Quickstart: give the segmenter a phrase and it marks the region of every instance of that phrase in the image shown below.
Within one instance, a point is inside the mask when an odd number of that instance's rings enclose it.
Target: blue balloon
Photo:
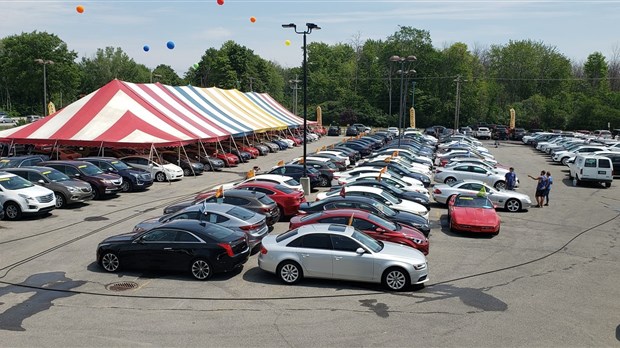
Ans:
[[[175,43],[172,41],[168,41],[166,45],[168,49],[174,49],[175,47]]]
[[[144,51],[147,52],[151,49],[150,48],[148,45],[144,45],[143,48]]]

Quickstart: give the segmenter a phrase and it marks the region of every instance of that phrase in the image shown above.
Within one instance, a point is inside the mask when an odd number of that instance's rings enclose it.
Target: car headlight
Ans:
[[[27,201],[27,202],[30,201],[35,201],[35,199],[34,198],[29,196],[25,194],[20,194],[18,195]]]
[[[106,179],[100,179],[101,182],[107,184],[111,184],[112,182],[110,180]]]
[[[142,232],[146,230],[145,228],[139,226],[135,226],[133,230],[133,232],[138,233]]]
[[[68,186],[67,189],[68,191],[74,193],[72,192],[77,192],[78,190],[78,188],[72,186]]]
[[[417,238],[413,237],[409,237],[409,239],[413,241],[414,243],[419,244],[425,243],[424,242],[424,240],[422,239]]]
[[[426,268],[427,266],[426,262],[421,264],[414,264],[413,266],[415,270],[422,270]]]
[[[140,176],[140,174],[138,173],[132,173],[130,174],[136,178],[139,178]]]

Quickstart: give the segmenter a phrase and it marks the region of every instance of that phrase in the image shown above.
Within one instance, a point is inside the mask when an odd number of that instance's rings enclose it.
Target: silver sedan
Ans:
[[[438,184],[433,187],[432,195],[435,201],[445,205],[451,196],[463,193],[479,193],[483,186],[488,197],[496,207],[503,208],[511,212],[515,212],[529,208],[531,204],[531,200],[528,195],[509,190],[497,190],[480,181],[472,180],[465,180],[461,181],[456,181],[449,184]]]
[[[264,238],[258,260],[259,267],[268,272],[274,273],[287,285],[298,283],[303,277],[348,280],[376,283],[383,283],[389,290],[396,291],[403,290],[412,285],[421,286],[428,281],[428,270],[426,257],[418,250],[398,244],[376,240],[350,226],[335,224],[311,224],[275,236],[271,235]]]
[[[266,223],[266,216],[256,213],[245,208],[223,203],[205,203],[190,206],[174,213],[146,220],[140,223],[134,227],[134,232],[140,232],[151,229],[173,220],[185,219],[200,220],[217,224],[235,231],[243,232],[247,235],[250,248],[252,248],[260,243],[263,238],[268,232],[268,227]]]

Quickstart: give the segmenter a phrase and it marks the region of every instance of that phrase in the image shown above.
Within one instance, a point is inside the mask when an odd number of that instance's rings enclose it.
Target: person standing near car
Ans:
[[[538,178],[531,175],[527,175],[532,179],[538,181],[535,195],[537,202],[537,206],[535,207],[542,208],[543,206],[544,200],[546,188],[547,188],[547,182],[546,171],[543,170]]]
[[[546,172],[547,182],[547,187],[545,191],[545,197],[546,201],[544,205],[547,206],[549,205],[549,194],[553,183],[553,179],[550,172],[548,171]]]
[[[513,167],[510,167],[509,172],[505,173],[506,189],[509,190],[514,190],[516,182],[516,175]]]

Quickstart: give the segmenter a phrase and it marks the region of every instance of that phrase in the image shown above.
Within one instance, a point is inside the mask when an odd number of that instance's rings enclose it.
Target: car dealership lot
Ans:
[[[526,176],[550,170],[555,179],[550,206],[518,213],[500,212],[502,227],[499,235],[492,238],[457,235],[448,231],[445,206],[433,205],[430,215],[433,226],[430,237],[429,272],[430,280],[424,290],[389,294],[377,285],[338,281],[306,280],[294,287],[282,285],[274,275],[263,272],[257,266],[257,255],[252,256],[240,272],[215,276],[207,282],[194,281],[186,272],[174,275],[128,271],[113,274],[106,273],[95,264],[95,246],[105,237],[131,230],[137,222],[161,214],[164,206],[176,201],[191,198],[200,190],[241,178],[253,163],[172,183],[157,183],[147,192],[123,194],[119,197],[65,210],[54,210],[51,217],[0,222],[0,324],[4,346],[63,345],[67,346],[138,345],[177,346],[183,345],[262,346],[413,346],[604,346],[617,345],[616,328],[620,323],[620,255],[618,244],[620,232],[620,185],[614,183],[610,189],[595,186],[575,187],[567,179],[564,166],[552,164],[531,148],[515,143],[507,143],[491,151],[500,162],[513,166],[522,179],[519,191],[533,196],[535,182]],[[260,166],[267,171],[280,159],[289,160],[302,154],[300,148],[263,157]],[[320,141],[308,144],[308,154],[338,139],[324,136]],[[112,291],[109,284],[123,282],[120,286],[137,287],[124,291]],[[279,222],[272,233],[284,232],[289,223]],[[29,288],[10,285],[20,283],[33,287]],[[40,288],[69,291],[47,291]]]

